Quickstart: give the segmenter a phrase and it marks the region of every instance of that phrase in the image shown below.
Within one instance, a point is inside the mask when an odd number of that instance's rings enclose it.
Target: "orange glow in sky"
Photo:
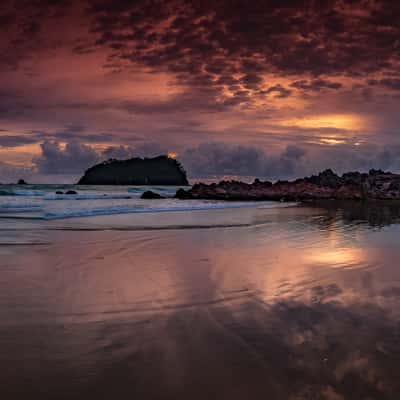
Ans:
[[[325,115],[309,116],[302,118],[289,119],[283,122],[283,125],[288,126],[295,126],[303,128],[330,128],[346,130],[352,131],[356,131],[362,129],[364,125],[361,117],[357,115],[335,114],[329,114]]]

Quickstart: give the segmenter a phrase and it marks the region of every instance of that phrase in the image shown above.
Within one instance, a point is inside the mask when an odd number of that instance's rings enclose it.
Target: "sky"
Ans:
[[[0,22],[3,33],[0,38],[0,182],[10,182],[22,177],[35,182],[74,182],[88,166],[109,158],[125,158],[169,153],[181,161],[192,179],[229,176],[250,176],[270,179],[298,177],[331,168],[338,172],[379,168],[400,172],[400,2],[377,0],[199,0],[195,1],[175,0],[3,0],[0,5]]]

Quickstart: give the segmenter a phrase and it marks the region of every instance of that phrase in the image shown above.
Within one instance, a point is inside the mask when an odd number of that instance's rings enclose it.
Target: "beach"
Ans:
[[[0,392],[1,398],[80,399],[138,398],[143,399],[368,399],[397,399],[400,392],[397,367],[400,359],[400,249],[398,245],[400,208],[395,205],[364,205],[360,203],[303,204],[272,202],[237,202],[182,200],[139,200],[140,194],[148,188],[75,187],[77,195],[55,195],[56,187],[2,187],[0,199],[0,350],[1,357]],[[177,188],[151,188],[170,197]]]

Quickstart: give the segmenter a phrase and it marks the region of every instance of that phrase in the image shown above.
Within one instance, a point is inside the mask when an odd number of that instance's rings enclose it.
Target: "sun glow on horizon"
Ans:
[[[346,142],[346,140],[335,138],[321,138],[319,141],[319,143],[330,145],[336,145],[345,144]]]
[[[363,125],[364,125],[362,119],[358,116],[350,114],[327,114],[313,117],[309,117],[297,118],[287,120],[282,123],[285,126],[292,126],[302,128],[318,129],[319,128],[327,128],[345,130],[354,131],[362,129]]]
[[[168,152],[167,155],[168,157],[174,159],[176,158],[178,154],[174,152]]]

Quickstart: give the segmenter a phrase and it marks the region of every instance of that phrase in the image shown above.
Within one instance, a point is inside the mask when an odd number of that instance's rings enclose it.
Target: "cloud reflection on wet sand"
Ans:
[[[282,209],[258,211],[254,218],[263,220],[261,224],[231,228],[143,231],[75,231],[51,232],[52,245],[20,248],[7,261],[0,280],[1,352],[5,368],[0,379],[0,390],[9,398],[21,398],[34,394],[43,399],[56,397],[68,399],[127,397],[158,399],[194,398],[348,399],[397,399],[400,389],[397,373],[400,351],[400,272],[393,261],[400,258],[400,252],[393,238],[397,231],[397,224],[377,229],[359,215],[352,221],[342,209]]]

